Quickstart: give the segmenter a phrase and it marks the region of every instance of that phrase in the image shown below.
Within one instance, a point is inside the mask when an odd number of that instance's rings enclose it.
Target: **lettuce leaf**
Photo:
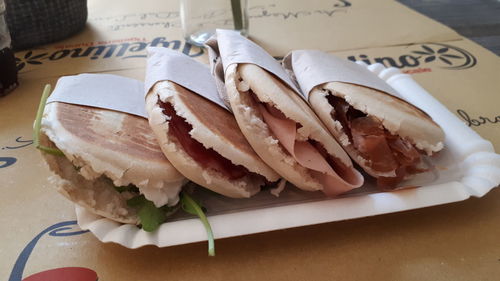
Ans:
[[[190,214],[197,215],[201,221],[204,226],[207,233],[208,244],[208,252],[209,256],[215,256],[215,251],[214,238],[212,230],[207,218],[201,206],[192,198],[186,193],[182,191],[181,198],[181,202],[183,210]]]
[[[46,153],[51,154],[57,156],[64,156],[63,152],[59,149],[48,147],[40,145],[40,137],[41,121],[48,97],[50,93],[51,87],[48,83],[44,88],[37,112],[33,129],[34,144],[36,148]]]
[[[127,186],[114,186],[115,190],[119,192],[120,193],[124,192],[128,192],[139,193],[139,189],[135,186],[131,184]]]
[[[156,230],[166,219],[166,215],[161,209],[156,207],[153,202],[150,201],[145,198],[144,195],[140,195],[127,200],[127,205],[134,208],[138,210],[138,214],[142,227],[146,231],[151,232]]]

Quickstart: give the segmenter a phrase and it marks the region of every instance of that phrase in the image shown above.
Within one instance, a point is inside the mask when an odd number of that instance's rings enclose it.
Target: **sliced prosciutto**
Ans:
[[[225,158],[211,148],[207,149],[199,142],[191,137],[189,133],[192,129],[192,126],[183,118],[177,115],[173,107],[170,103],[164,103],[159,100],[159,104],[162,108],[164,114],[170,117],[168,133],[172,135],[176,138],[187,154],[205,169],[211,169],[217,171],[230,180],[236,180],[242,178],[250,173],[246,168],[240,165],[235,165],[229,160]]]
[[[422,161],[422,154],[408,141],[398,136],[392,134],[383,127],[380,121],[352,107],[345,100],[328,94],[327,99],[334,109],[333,118],[341,123],[343,129],[354,148],[358,151],[360,156],[367,160],[367,166],[373,170],[380,173],[391,173],[395,176],[385,177],[377,177],[377,185],[384,189],[389,189],[394,188],[408,175],[426,171],[417,167]]]
[[[354,171],[352,167],[348,167],[327,153],[325,149],[318,143],[312,140],[303,141],[297,139],[297,130],[300,126],[299,124],[285,116],[282,112],[270,105],[265,103],[259,103],[258,107],[263,117],[264,121],[268,126],[280,143],[295,160],[302,166],[308,169],[313,177],[317,179],[324,188],[323,191],[327,196],[335,196],[353,189],[360,186],[362,182],[362,178]]]

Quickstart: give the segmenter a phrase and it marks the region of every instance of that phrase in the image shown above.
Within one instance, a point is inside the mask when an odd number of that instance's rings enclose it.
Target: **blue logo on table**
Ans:
[[[14,150],[26,147],[33,144],[33,140],[29,139],[30,140],[24,140],[22,136],[18,136],[15,141],[16,145],[2,147],[1,150]],[[13,165],[17,162],[17,158],[13,157],[0,156],[0,168],[5,168],[9,167]]]
[[[471,53],[464,49],[452,45],[441,43],[427,43],[423,44],[411,45],[409,52],[398,57],[387,56],[383,57],[370,57],[364,54],[348,56],[349,60],[354,61],[358,60],[363,61],[368,64],[380,63],[387,67],[406,68],[412,68],[429,65],[436,66],[443,69],[458,70],[468,69],[474,67],[477,63],[477,59]]]
[[[97,275],[93,270],[81,267],[68,267],[56,268],[36,273],[23,279],[23,274],[28,260],[33,250],[40,239],[46,234],[53,237],[62,237],[80,235],[89,232],[86,230],[82,230],[78,228],[74,229],[77,225],[77,221],[65,221],[52,225],[41,232],[30,241],[22,251],[18,257],[11,272],[8,281],[27,281],[36,280],[41,281],[45,280],[50,281],[67,280],[71,277],[71,280],[92,281],[98,280]]]

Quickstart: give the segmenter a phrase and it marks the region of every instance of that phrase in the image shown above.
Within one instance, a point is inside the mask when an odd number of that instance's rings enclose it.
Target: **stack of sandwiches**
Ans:
[[[314,71],[325,72],[325,67],[315,68],[331,55],[314,51],[308,55],[321,57],[321,61],[309,60],[301,61],[305,53],[293,53],[285,59],[285,69],[260,47],[237,34],[222,31],[209,44],[212,64],[212,74],[209,68],[181,54],[165,48],[150,48],[145,90],[138,95],[146,112],[138,114],[103,103],[86,104],[57,98],[41,103],[42,117],[40,121],[39,146],[48,165],[55,175],[51,179],[60,192],[72,201],[100,215],[122,223],[141,225],[145,230],[154,231],[179,205],[179,195],[184,184],[191,181],[220,195],[233,198],[249,198],[265,187],[282,186],[285,180],[305,191],[319,191],[330,197],[348,192],[363,185],[366,175],[376,181],[379,188],[385,190],[404,186],[404,181],[427,170],[424,159],[443,148],[444,133],[438,125],[424,112],[394,95],[388,85],[378,87],[383,81],[360,65],[346,66],[361,76],[381,80],[372,85],[361,85],[350,81],[324,80],[310,84],[310,76],[317,76]],[[85,82],[101,84],[111,77],[95,75]],[[102,96],[118,90],[110,88],[92,88]],[[130,83],[129,89],[137,89],[137,83],[123,77],[122,84]],[[343,69],[346,60],[337,65],[334,57],[329,67]],[[68,92],[72,89],[58,84],[55,92]],[[117,95],[137,95],[138,90],[131,90]],[[245,58],[237,57],[246,51],[249,55]]]

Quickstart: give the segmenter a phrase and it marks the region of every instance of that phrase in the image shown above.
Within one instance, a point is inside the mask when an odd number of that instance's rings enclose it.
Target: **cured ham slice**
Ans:
[[[359,185],[359,178],[347,167],[339,161],[332,158],[320,144],[312,140],[303,141],[297,139],[297,130],[300,125],[294,121],[288,118],[280,111],[269,104],[259,103],[258,108],[262,115],[265,122],[273,133],[280,143],[295,160],[302,166],[310,170],[312,176],[319,180],[324,187],[323,192],[329,196],[335,196],[351,190]]]
[[[388,177],[381,176],[377,178],[377,183],[380,188],[394,188],[408,175],[426,171],[417,167],[422,161],[422,154],[408,141],[387,131],[379,120],[353,108],[343,99],[329,95],[327,100],[334,108],[333,118],[341,123],[343,129],[353,146],[358,152],[360,156],[367,160],[367,165],[376,172],[385,173],[391,172],[396,176]]]
[[[384,172],[394,171],[398,167],[398,163],[391,150],[386,138],[385,133],[379,122],[369,117],[358,117],[360,118],[351,119],[350,128],[351,136],[353,145],[359,152],[362,157],[370,161],[372,168],[377,171]]]
[[[160,101],[158,102],[163,109],[163,113],[170,117],[168,133],[173,135],[179,142],[187,154],[203,167],[207,169],[212,169],[222,174],[230,180],[240,179],[250,173],[246,168],[240,165],[235,165],[229,160],[223,157],[211,148],[206,148],[199,142],[193,138],[191,136],[189,132],[192,130],[192,126],[184,120],[185,119],[177,115],[173,107],[170,103],[164,103]]]

